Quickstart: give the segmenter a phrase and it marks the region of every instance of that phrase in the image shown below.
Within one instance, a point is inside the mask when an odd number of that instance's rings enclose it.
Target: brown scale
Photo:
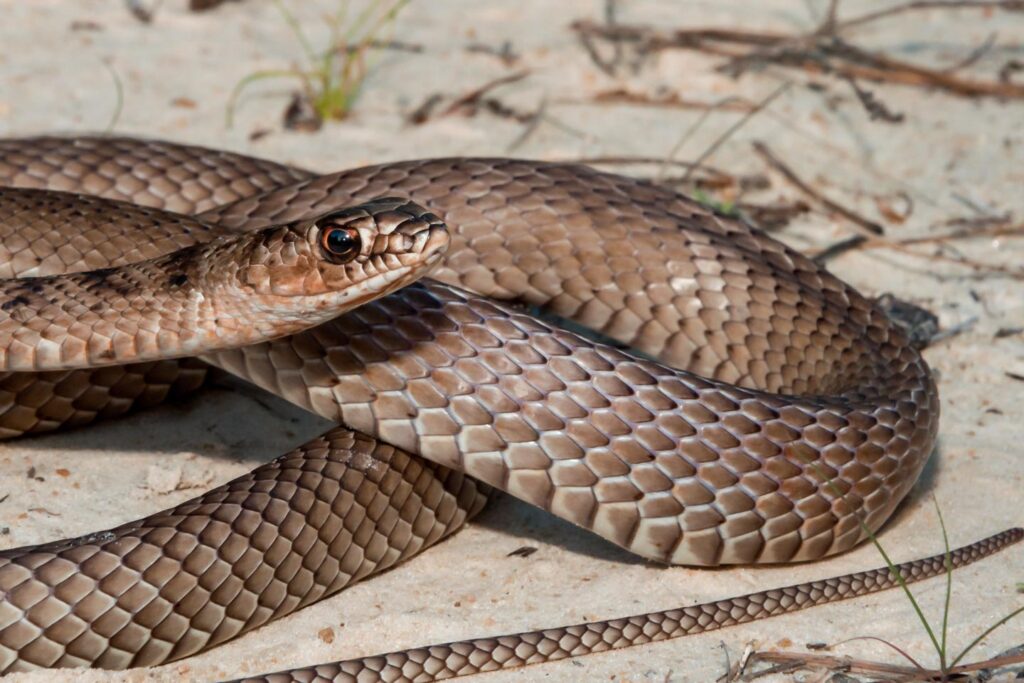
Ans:
[[[882,524],[915,481],[935,441],[939,400],[926,364],[870,302],[808,259],[738,221],[722,218],[670,190],[574,165],[495,159],[452,159],[397,163],[322,176],[200,148],[134,140],[40,138],[0,142],[0,184],[78,191],[196,215],[196,230],[256,230],[386,195],[406,196],[440,215],[452,231],[452,246],[435,276],[303,333],[209,356],[208,360],[304,407],[375,438],[335,429],[328,442],[313,442],[280,460],[177,509],[104,534],[0,554],[0,650],[4,672],[42,666],[155,664],[192,653],[310,602],[419,550],[456,528],[480,505],[476,480],[501,488],[647,557],[669,562],[708,564],[808,560],[847,549],[863,539],[857,514],[873,529]],[[0,426],[10,435],[85,422],[198,385],[196,366],[167,364],[101,377],[102,369],[70,371],[37,381],[18,374],[2,378]],[[170,249],[189,219],[179,218],[138,246],[125,239],[130,208],[117,204],[110,212],[83,210],[91,236],[103,231],[127,253]],[[648,361],[551,326],[526,314],[519,304],[537,306],[618,340],[679,369]],[[497,638],[481,651],[450,646],[438,671],[465,672],[453,662],[477,658],[476,671],[539,660],[505,655]],[[555,658],[596,649],[584,630],[605,639],[608,623],[558,630]],[[370,471],[397,483],[404,475],[386,473],[396,457],[415,469],[421,498],[409,505]],[[405,677],[422,674],[423,658],[414,651],[360,665],[365,676],[390,667]],[[396,527],[392,516],[364,518],[370,496],[377,505],[427,520]],[[312,551],[326,524],[348,529],[346,539]],[[844,598],[868,590],[862,575],[824,592]],[[370,481],[366,494],[342,497],[336,482]],[[670,617],[649,615],[615,627],[645,629]],[[116,263],[120,255],[84,244],[79,252]],[[631,630],[616,632],[608,647],[645,640]],[[678,614],[664,637],[693,628],[688,615]],[[40,260],[55,269],[65,263],[50,242]],[[219,604],[237,619],[217,622],[209,604]],[[747,608],[741,598],[729,604],[754,616],[779,611]],[[548,636],[532,634],[508,642],[535,646]],[[351,668],[328,668],[331,680],[344,680]],[[136,222],[161,221],[157,213],[139,213]],[[264,524],[274,525],[276,536],[254,533]],[[925,562],[914,567],[923,577],[935,567]],[[84,576],[92,566],[111,579]],[[1016,536],[979,546],[986,552]]]

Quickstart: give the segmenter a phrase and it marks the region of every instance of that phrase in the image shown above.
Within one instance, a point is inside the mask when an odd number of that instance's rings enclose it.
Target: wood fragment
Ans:
[[[758,154],[770,166],[777,171],[799,191],[831,212],[841,215],[857,227],[861,232],[875,236],[884,234],[884,228],[879,224],[870,220],[826,197],[812,188],[774,154],[764,142],[756,141],[752,145]]]

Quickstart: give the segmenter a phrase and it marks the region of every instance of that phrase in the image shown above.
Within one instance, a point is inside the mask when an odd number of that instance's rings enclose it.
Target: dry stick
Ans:
[[[845,673],[853,673],[871,676],[905,676],[914,675],[923,676],[925,670],[912,667],[855,659],[848,656],[831,656],[806,653],[772,652],[754,652],[749,659],[748,666],[760,662],[776,664],[767,671],[775,672],[780,669],[790,672],[811,667],[817,667]],[[765,672],[757,672],[749,676],[748,680],[761,677]]]
[[[595,66],[608,76],[615,76],[616,69],[621,63],[623,55],[621,45],[616,42],[613,46],[613,57],[609,60],[605,60],[598,52],[596,46],[590,36],[580,32],[577,38]],[[616,24],[616,11],[615,0],[605,0],[605,21],[610,28]]]
[[[905,238],[897,240],[883,239],[867,239],[861,244],[862,248],[888,247],[894,245],[911,245],[943,242],[981,237],[1020,236],[1024,235],[1024,224],[1016,224],[1014,225],[998,225],[976,230],[959,230],[943,234]]]
[[[775,44],[762,45],[763,34],[755,34],[757,41],[746,40],[743,32],[734,32],[729,38],[721,37],[720,42],[753,45],[757,45],[762,48],[745,51],[701,43],[678,46],[730,58],[730,62],[721,69],[733,74],[740,74],[750,65],[772,64],[799,69],[812,74],[832,75],[847,79],[855,78],[908,86],[940,88],[957,95],[968,97],[987,96],[1010,98],[1024,98],[1024,86],[1004,81],[977,81],[956,76],[948,69],[932,69],[895,59],[880,53],[867,51],[834,37],[789,36],[778,34]]]
[[[820,33],[834,33],[837,21],[839,0],[830,0],[828,9],[825,17],[818,31]]]
[[[810,132],[784,116],[769,110],[763,114],[773,119],[776,123],[795,135],[831,153],[832,158],[853,166],[893,185],[899,186],[903,191],[931,207],[941,208],[943,204],[934,194],[912,183],[902,176],[892,174],[881,168],[875,168],[869,165],[863,160],[851,154],[849,150],[836,144],[834,141],[820,135]]]
[[[970,268],[979,271],[983,275],[1002,275],[1017,279],[1024,279],[1024,270],[1016,270],[1003,266],[988,264],[959,255],[955,257],[940,253],[922,254],[899,244],[889,244],[888,248],[920,258],[935,260]]]
[[[812,259],[817,262],[822,263],[850,249],[886,248],[921,258],[934,259],[995,274],[1005,275],[1017,279],[1024,279],[1024,271],[986,264],[960,256],[954,257],[939,253],[931,254],[922,254],[907,248],[908,246],[926,244],[944,244],[951,241],[981,237],[1024,236],[1024,224],[996,225],[974,230],[959,230],[938,235],[921,236],[894,240],[885,237],[875,238],[867,238],[860,235],[840,241],[813,254]]]
[[[864,235],[859,234],[838,241],[816,252],[812,251],[808,254],[813,261],[819,264],[823,264],[844,253],[858,248],[868,240]]]
[[[519,81],[527,77],[532,71],[528,69],[524,69],[514,73],[494,79],[472,90],[457,98],[437,116],[441,117],[451,115],[463,107],[476,105],[486,94],[497,87]]]
[[[814,666],[873,676],[898,676],[910,678],[916,681],[943,680],[945,676],[974,672],[986,669],[994,669],[1024,663],[1024,655],[1015,655],[996,657],[986,660],[950,668],[945,674],[938,670],[896,665],[857,659],[851,657],[801,653],[775,652],[755,652],[749,660],[792,665],[796,668]]]
[[[522,123],[529,123],[538,113],[525,113],[512,108],[493,97],[484,97],[487,93],[496,88],[509,83],[518,81],[530,74],[530,69],[495,79],[455,99],[441,112],[435,112],[436,107],[446,98],[440,93],[434,93],[430,95],[406,117],[407,124],[420,125],[430,120],[451,115],[465,109],[468,116],[477,115],[482,108],[500,117],[514,119]]]
[[[684,183],[688,180],[694,168],[706,160],[738,130],[759,112],[763,110],[791,87],[793,83],[787,82],[777,88],[767,97],[758,103],[756,107],[748,112],[709,145],[707,149],[694,161],[694,165],[687,170],[683,177]],[[673,154],[677,150],[673,149]]]
[[[546,114],[548,103],[546,95],[541,101],[536,110],[524,121],[524,128],[520,134],[507,146],[507,151],[510,153],[516,150],[528,140],[539,127]]]
[[[879,120],[888,123],[899,123],[903,122],[905,117],[903,113],[899,112],[895,112],[891,110],[871,92],[859,86],[855,79],[847,77],[846,80],[853,90],[855,94],[871,120]]]
[[[661,50],[671,48],[692,48],[703,42],[729,42],[766,47],[773,46],[794,37],[776,32],[761,32],[741,30],[711,28],[695,29],[683,29],[662,33],[647,26],[618,24],[609,27],[586,20],[577,20],[570,25],[571,29],[580,34],[616,42],[643,44],[649,50]]]
[[[794,186],[809,198],[819,203],[830,211],[839,214],[857,226],[861,231],[870,235],[884,235],[884,228],[879,224],[869,220],[849,209],[840,205],[817,192],[801,179],[785,164],[776,156],[770,150],[763,142],[755,141],[753,147],[766,163],[781,174]]]
[[[1024,86],[1007,82],[981,81],[959,77],[946,71],[931,69],[891,58],[885,55],[866,51],[845,43],[838,43],[833,37],[790,35],[780,33],[708,28],[675,30],[666,33],[642,26],[619,25],[607,27],[583,21],[573,23],[572,28],[582,35],[600,37],[613,42],[629,42],[639,44],[650,51],[674,48],[694,50],[732,59],[731,70],[741,70],[745,63],[770,63],[801,69],[809,73],[824,74],[920,87],[936,87],[961,96],[991,96],[1009,98],[1024,98]]]
[[[970,268],[979,271],[978,275],[1000,275],[1019,280],[1024,280],[1024,269],[1016,270],[1003,266],[988,264],[959,255],[955,257],[940,253],[923,254],[895,241],[876,242],[876,247],[884,247],[908,255],[933,261],[937,261]],[[811,259],[819,263],[833,257],[837,254],[857,247],[866,242],[866,238],[859,236],[830,246],[819,252],[811,252]]]
[[[831,72],[841,76],[911,86],[940,88],[954,94],[968,97],[989,96],[1008,98],[1024,98],[1024,86],[1007,82],[988,82],[962,78],[945,71],[926,68],[891,58],[881,54],[854,49],[854,56],[871,59],[872,65],[864,65],[853,63],[824,63],[820,60],[805,56],[796,63],[779,62],[783,65],[798,67],[809,73],[826,74]]]
[[[704,110],[713,109],[726,111],[749,112],[757,105],[743,98],[736,97],[722,103],[708,102],[683,98],[674,93],[666,97],[659,98],[621,88],[598,92],[589,99],[567,98],[559,98],[551,101],[557,104],[586,105],[605,105],[609,104],[645,107],[696,110]]]
[[[871,12],[846,20],[836,22],[832,28],[835,32],[910,11],[932,9],[1003,9],[1009,11],[1024,11],[1024,0],[969,0],[965,1],[951,0],[917,0],[897,6]]]
[[[605,21],[608,26],[614,26],[617,22],[617,0],[605,0],[604,5],[604,15]],[[613,70],[620,64],[623,58],[623,53],[621,45],[615,45],[613,48],[613,57],[610,66]]]
[[[717,104],[723,104],[733,99],[731,96],[720,100],[714,105],[706,110],[692,123],[678,140],[665,157],[664,162],[662,163],[655,176],[656,181],[660,182],[667,171],[670,162],[674,160],[677,153],[682,147],[696,132],[706,121],[717,108]],[[688,178],[694,167],[691,167],[681,179],[682,183],[688,182]]]

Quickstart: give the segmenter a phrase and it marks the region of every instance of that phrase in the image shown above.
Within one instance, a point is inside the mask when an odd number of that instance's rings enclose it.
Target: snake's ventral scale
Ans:
[[[851,548],[884,523],[914,483],[936,441],[939,397],[927,363],[873,303],[811,261],[737,219],[722,217],[669,189],[571,164],[464,158],[401,162],[324,175],[209,149],[135,139],[41,137],[0,142],[0,327],[0,434],[10,437],[83,424],[190,392],[201,385],[208,364],[218,366],[342,425],[247,475],[172,509],[103,533],[0,553],[0,670],[77,666],[120,668],[161,664],[212,647],[397,563],[455,531],[482,507],[492,486],[535,504],[646,558],[676,564],[777,563],[816,559]],[[428,680],[551,660],[674,637],[880,590],[894,582],[888,570],[873,571],[654,614],[424,648],[270,675],[256,680]],[[594,341],[527,314],[524,304],[572,321],[657,360]],[[1020,539],[1013,529],[953,553],[964,564]],[[912,580],[943,572],[941,557],[905,564]]]

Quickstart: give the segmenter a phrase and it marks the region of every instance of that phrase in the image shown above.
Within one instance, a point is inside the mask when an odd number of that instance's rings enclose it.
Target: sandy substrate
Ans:
[[[299,58],[299,48],[271,4],[252,0],[200,15],[187,13],[180,0],[166,0],[153,25],[141,25],[115,0],[83,2],[0,0],[0,135],[100,130],[107,126],[118,101],[108,65],[123,81],[123,110],[113,131],[221,147],[326,171],[388,160],[444,155],[508,155],[553,159],[629,155],[664,157],[702,113],[698,111],[573,103],[619,87],[652,94],[663,88],[706,103],[734,94],[758,101],[777,88],[786,74],[770,70],[734,81],[714,71],[715,61],[691,52],[669,51],[653,58],[635,75],[617,80],[596,70],[567,27],[574,19],[601,19],[597,0],[511,2],[417,1],[400,14],[393,37],[425,46],[423,54],[381,53],[351,119],[313,134],[281,132],[280,119],[289,85],[261,83],[243,99],[234,128],[225,128],[225,107],[234,84],[254,70],[280,68]],[[880,560],[872,546],[808,566],[701,570],[653,566],[512,499],[503,499],[457,536],[403,566],[200,657],[149,671],[16,675],[16,681],[205,681],[423,644],[662,609],[875,566]],[[871,121],[847,85],[818,79],[824,90],[808,89],[801,74],[796,83],[720,148],[709,161],[734,173],[766,172],[750,143],[762,139],[816,187],[844,204],[885,223],[891,238],[932,235],[951,219],[1008,213],[1024,218],[1024,103],[968,99],[910,88],[871,86],[888,107],[906,117],[900,124]],[[946,328],[977,319],[973,327],[928,349],[927,359],[939,373],[943,415],[939,446],[919,483],[881,537],[899,560],[935,553],[943,545],[931,498],[938,500],[957,545],[1023,522],[1021,449],[1024,381],[1024,338],[1024,285],[1020,280],[884,249],[848,253],[831,263],[832,270],[868,294],[892,293],[935,311]],[[322,431],[326,424],[277,399],[228,384],[188,402],[67,434],[21,440],[0,446],[0,546],[14,547],[106,528],[187,499]],[[800,650],[807,644],[871,635],[887,639],[931,665],[936,659],[927,638],[902,596],[890,593],[720,632],[525,670],[479,677],[481,681],[530,680],[711,681],[751,643],[766,649]],[[934,65],[953,65],[995,33],[996,45],[967,74],[990,80],[1003,63],[1024,53],[1024,14],[928,11],[878,25],[853,35],[861,44]],[[733,25],[782,30],[809,30],[826,1],[690,2],[635,0],[624,4],[620,20],[668,26]],[[1024,602],[1024,549],[1017,548],[955,574],[950,639],[956,650],[1001,615]],[[411,127],[403,119],[432,93],[458,94],[524,67],[531,75],[493,93],[509,105],[529,112],[545,100],[550,117],[511,153],[523,125],[489,114],[445,117]],[[816,211],[792,223],[779,236],[799,249],[812,250],[852,233],[847,222]],[[956,243],[962,254],[990,265],[1019,268],[1024,259],[1024,240],[982,238]],[[718,111],[679,150],[678,158],[694,159],[741,114]],[[1024,643],[1024,620],[982,642],[978,658]],[[845,644],[837,652],[867,659],[898,660],[877,641]],[[927,614],[940,618],[944,583],[931,580],[917,590]],[[501,45],[507,40],[521,57],[511,68],[490,55],[465,50],[471,44]],[[317,46],[323,37],[315,18],[334,3],[302,3],[301,15]],[[796,196],[778,175],[771,187],[750,200],[772,201]],[[906,221],[887,220],[879,206],[904,207],[908,197],[914,208]],[[526,558],[507,556],[522,545],[538,548]]]

